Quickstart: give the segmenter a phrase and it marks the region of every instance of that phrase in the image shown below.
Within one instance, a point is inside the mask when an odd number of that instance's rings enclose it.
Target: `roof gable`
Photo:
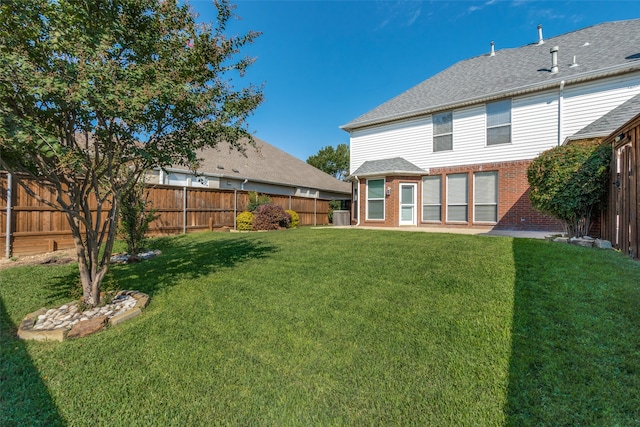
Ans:
[[[564,80],[568,82],[601,77],[611,73],[640,69],[640,19],[600,24],[548,39],[542,44],[534,43],[517,48],[498,50],[494,56],[487,54],[461,61],[355,119],[342,127],[346,131],[366,126],[475,103],[490,99],[511,96],[529,91],[541,90]],[[559,73],[551,73],[551,57],[550,50],[554,45],[559,47],[558,59]],[[577,65],[571,67],[575,55]]]

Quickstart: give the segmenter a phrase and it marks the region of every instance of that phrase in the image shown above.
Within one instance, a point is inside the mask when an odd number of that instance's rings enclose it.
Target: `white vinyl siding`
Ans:
[[[487,135],[486,144],[491,145],[506,144],[511,143],[511,99],[502,101],[486,104]]]
[[[559,112],[560,86],[541,92],[512,97],[511,102],[511,144],[487,145],[487,124],[485,103],[453,110],[452,115],[452,150],[433,153],[433,115],[354,131],[351,135],[351,171],[355,171],[364,161],[401,157],[424,169],[471,164],[479,164],[531,159],[535,158],[542,152],[558,145],[559,133],[562,141],[640,92],[640,72],[635,72],[628,76],[610,78],[588,83],[566,84],[563,91],[562,108]],[[563,118],[559,129],[559,116]]]
[[[367,181],[367,220],[384,220],[384,206],[385,196],[384,191],[385,179],[371,179]]]
[[[432,129],[430,116],[410,120],[353,131],[350,140],[350,169],[352,173],[366,161],[401,157],[416,165],[423,165],[427,163],[427,158],[431,151]]]
[[[564,96],[562,110],[563,119],[561,141],[575,133],[634,96],[640,93],[640,76],[636,73],[635,75],[612,78],[578,85],[567,85],[564,90]]]
[[[498,218],[498,173],[494,171],[492,172],[478,172],[474,174],[474,222],[485,222],[496,223]]]
[[[433,152],[448,151],[453,150],[453,116],[452,112],[444,112],[446,113],[434,114],[433,117]]]
[[[468,222],[468,174],[451,174],[447,176],[447,222]]]
[[[430,221],[441,222],[442,202],[442,177],[438,175],[433,176],[428,176],[423,178],[423,189],[422,200],[423,204],[422,219],[424,221]]]

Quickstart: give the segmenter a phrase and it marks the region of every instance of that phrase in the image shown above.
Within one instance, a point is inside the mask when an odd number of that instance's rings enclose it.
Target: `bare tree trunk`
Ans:
[[[84,303],[90,306],[96,306],[100,304],[100,294],[101,284],[108,270],[117,226],[118,208],[117,196],[110,201],[111,207],[107,212],[107,216],[103,221],[100,211],[96,216],[96,220],[84,218],[86,222],[82,222],[77,215],[67,213],[67,217],[70,224],[76,250],[80,280],[83,291],[83,297]],[[83,208],[83,212],[90,211],[88,203],[85,199]],[[101,256],[99,252],[104,241],[104,249]],[[104,203],[100,199],[97,203]],[[81,225],[85,225],[84,231]]]

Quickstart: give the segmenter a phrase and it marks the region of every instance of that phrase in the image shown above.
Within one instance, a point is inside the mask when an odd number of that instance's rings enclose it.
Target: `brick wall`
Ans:
[[[552,217],[542,214],[531,206],[528,196],[529,187],[526,174],[530,160],[501,162],[438,168],[430,168],[430,176],[442,175],[442,222],[436,223],[429,223],[421,222],[422,212],[422,178],[409,176],[386,176],[385,188],[392,187],[391,195],[385,197],[385,220],[366,220],[366,179],[360,179],[359,202],[360,225],[394,227],[399,225],[398,217],[399,213],[399,183],[418,182],[417,206],[418,226],[435,226],[480,227],[493,226],[498,229],[520,229],[557,231],[563,228],[561,223]],[[473,223],[473,173],[497,171],[498,175],[498,222],[495,224]],[[465,223],[449,223],[445,222],[446,214],[446,175],[468,173],[468,215],[469,221]]]

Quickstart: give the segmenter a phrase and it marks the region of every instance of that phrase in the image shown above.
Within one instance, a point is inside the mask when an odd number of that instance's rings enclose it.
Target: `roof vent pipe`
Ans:
[[[576,55],[573,56],[573,61],[571,65],[569,66],[572,68],[579,66],[579,65],[576,61]]]
[[[558,55],[559,47],[557,46],[553,46],[555,47],[551,48],[550,52],[552,56],[552,60],[551,73],[556,74],[554,73],[558,73]]]
[[[494,41],[490,41],[492,42],[490,43],[491,49],[490,56],[495,56],[495,45]]]
[[[542,29],[542,25],[538,25],[537,27],[538,31],[538,45],[541,45],[545,43],[543,37]]]

